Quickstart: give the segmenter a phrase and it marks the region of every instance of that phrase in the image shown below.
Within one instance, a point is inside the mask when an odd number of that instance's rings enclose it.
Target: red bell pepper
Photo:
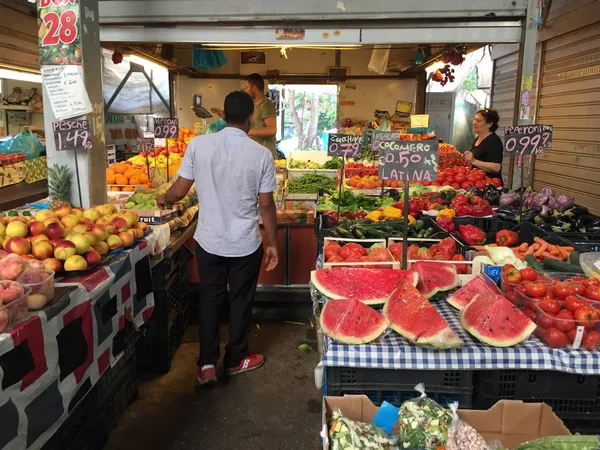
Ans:
[[[508,230],[502,230],[497,233],[496,238],[496,244],[499,246],[510,247],[518,245],[519,241],[519,234],[516,232]]]
[[[456,216],[463,216],[484,217],[492,215],[493,213],[492,207],[488,203],[481,205],[475,205],[465,204],[454,207],[456,212]]]
[[[468,270],[468,268],[467,264],[455,264],[457,274],[467,274]],[[452,260],[457,261],[465,261],[465,257],[461,254],[457,254],[452,257]]]
[[[486,233],[481,229],[473,225],[459,225],[459,233],[461,237],[467,244],[471,246],[476,245],[480,245],[485,244],[486,238]]]
[[[454,232],[455,230],[455,225],[452,218],[443,218],[435,220],[440,227],[449,232]]]
[[[451,203],[452,208],[455,209],[460,206],[467,205],[468,201],[466,196],[462,194],[458,195],[457,195]]]

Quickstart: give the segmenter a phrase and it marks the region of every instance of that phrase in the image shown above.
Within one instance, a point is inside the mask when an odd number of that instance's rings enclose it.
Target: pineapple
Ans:
[[[48,184],[50,203],[49,208],[52,212],[63,205],[70,205],[71,178],[72,176],[70,169],[66,166],[62,166],[55,164],[53,166],[48,168]]]

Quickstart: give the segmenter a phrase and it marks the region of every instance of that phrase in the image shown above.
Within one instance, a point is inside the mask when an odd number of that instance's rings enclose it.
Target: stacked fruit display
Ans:
[[[143,167],[134,166],[130,163],[123,163],[119,162],[114,164],[106,169],[106,181],[109,186],[111,191],[135,192],[136,186],[143,185],[147,187],[151,186],[149,178],[146,172],[147,168]]]
[[[138,221],[138,215],[130,210],[117,215],[113,205],[102,205],[84,210],[63,205],[54,212],[43,210],[36,213],[34,217],[8,217],[0,219],[0,238],[5,253],[18,255],[23,260],[38,260],[38,268],[54,271],[83,271],[100,263],[102,256],[107,255],[110,251],[133,245],[136,239],[141,239],[148,230],[148,226]],[[13,256],[9,255],[12,259],[5,258],[0,261],[0,279],[14,279],[7,276],[19,269]]]
[[[377,243],[367,248],[357,243],[352,242],[342,245],[337,241],[332,241],[326,240],[324,253],[325,257],[325,262],[329,264],[342,263],[350,263],[365,262],[369,263],[380,262],[390,262],[394,259],[385,247],[385,243]]]

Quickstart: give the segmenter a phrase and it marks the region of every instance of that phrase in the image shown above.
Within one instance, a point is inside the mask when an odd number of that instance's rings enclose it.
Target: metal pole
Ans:
[[[407,258],[408,236],[408,221],[409,205],[410,185],[408,180],[404,180],[404,193],[403,216],[404,217],[403,224],[403,248],[402,269],[407,270]]]
[[[542,76],[543,66],[545,62],[545,56],[546,42],[542,41],[540,45],[538,59],[537,74],[535,100],[535,107],[533,119],[533,123],[537,123],[539,114],[541,94],[542,80]],[[530,158],[529,170],[528,179],[528,185],[533,188],[534,180],[534,172],[535,166],[536,156],[532,154]]]

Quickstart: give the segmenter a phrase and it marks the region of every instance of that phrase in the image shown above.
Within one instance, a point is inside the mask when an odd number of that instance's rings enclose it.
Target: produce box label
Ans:
[[[391,140],[377,139],[374,132],[372,145],[373,151],[377,151],[379,155],[379,178],[383,180],[404,181],[421,181],[430,182],[437,180],[438,150],[438,142],[435,140],[413,141],[405,140]]]
[[[362,136],[358,135],[334,134],[329,134],[328,140],[327,155],[332,157],[355,158],[359,158],[361,154],[361,146]]]
[[[39,41],[40,65],[82,65],[81,27],[80,22],[80,9],[78,0],[38,0]]]
[[[52,127],[55,139],[56,147],[56,151],[83,149],[90,149],[92,145],[91,137],[89,129],[89,124],[87,120],[63,120],[65,121],[52,122]]]
[[[154,118],[154,138],[178,138],[179,131],[179,127],[178,118]]]
[[[528,155],[541,154],[544,149],[552,148],[552,143],[553,125],[547,125],[537,124],[535,125],[513,126],[508,126],[504,128],[505,136],[504,151],[505,155],[510,156]]]
[[[47,157],[43,156],[29,160],[23,161],[24,167],[25,182],[29,183],[33,183],[47,178]]]

